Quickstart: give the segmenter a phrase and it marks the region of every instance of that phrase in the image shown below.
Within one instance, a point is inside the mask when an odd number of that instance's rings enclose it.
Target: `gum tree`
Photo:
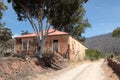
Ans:
[[[49,32],[49,30],[51,26],[52,24],[52,26],[55,30],[58,29],[59,29],[65,26],[66,25],[71,23],[69,16],[70,17],[79,9],[79,5],[80,6],[87,2],[87,0],[8,0],[9,3],[12,3],[13,8],[15,11],[18,17],[18,20],[22,21],[24,20],[28,20],[30,23],[35,32],[37,37],[38,47],[38,57],[41,58],[42,58],[42,51],[48,34],[53,32],[55,31]],[[46,21],[46,25],[43,26],[43,21]],[[59,18],[59,23],[58,21]]]
[[[7,10],[7,6],[5,5],[4,4],[3,0],[0,0],[0,44],[2,44],[2,43],[7,41],[12,38],[12,33],[10,29],[4,27],[5,25],[5,23],[1,21],[1,20],[3,16],[4,11]]]
[[[11,38],[12,40],[12,34],[11,30],[3,26],[5,26],[5,24],[6,23],[2,22],[2,18],[5,10],[7,10],[7,6],[5,5],[4,4],[3,0],[0,0],[0,56],[4,54],[7,48],[9,43],[7,43]]]
[[[114,31],[113,29],[112,36],[115,37],[120,37],[120,27],[116,28]]]

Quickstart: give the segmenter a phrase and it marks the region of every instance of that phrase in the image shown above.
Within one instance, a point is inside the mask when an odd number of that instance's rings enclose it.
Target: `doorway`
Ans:
[[[59,52],[58,51],[58,40],[53,40],[53,51]]]

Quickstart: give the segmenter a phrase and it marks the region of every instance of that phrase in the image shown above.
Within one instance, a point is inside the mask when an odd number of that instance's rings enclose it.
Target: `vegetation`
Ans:
[[[0,56],[4,55],[7,51],[8,47],[12,48],[11,43],[7,42],[11,39],[12,39],[12,33],[10,29],[4,27],[5,25],[5,23],[1,23],[3,22],[1,20],[4,12],[7,8],[8,7],[4,5],[3,1],[0,1]]]
[[[10,29],[4,27],[0,27],[0,42],[6,42],[11,39],[12,39],[12,33]]]
[[[88,20],[83,18],[85,11],[83,7],[83,4],[87,2],[89,0],[67,0],[69,1],[63,0],[8,0],[9,4],[11,2],[14,9],[17,14],[18,18],[18,20],[22,21],[24,20],[28,20],[31,24],[37,36],[38,48],[38,57],[41,58],[42,58],[42,50],[46,40],[48,34],[51,33],[49,30],[51,26],[55,29],[59,29],[64,30],[64,31],[69,30],[68,32],[69,32],[73,31],[73,27],[75,32],[72,32],[72,34],[74,33],[75,35],[80,36],[80,34],[84,31],[85,27],[90,26],[85,24],[88,24]],[[43,25],[43,21],[46,21],[46,25],[44,27]],[[45,31],[43,34],[43,30],[45,29]],[[52,32],[54,32],[53,30]],[[77,28],[74,28],[75,27]]]
[[[114,31],[113,29],[112,36],[115,37],[120,37],[120,27],[116,28]]]
[[[7,8],[6,4],[5,6],[3,0],[0,0],[0,20],[2,19],[3,13]],[[3,26],[4,23],[1,23],[1,21],[0,22],[0,27],[4,27]]]
[[[30,32],[26,30],[22,30],[21,33],[21,35],[29,34]]]
[[[12,33],[10,29],[4,27],[5,23],[2,23],[1,18],[2,20],[3,13],[7,8],[8,7],[4,5],[3,1],[0,1],[0,42],[5,42],[12,38]]]
[[[120,44],[119,46],[120,42],[120,38],[112,37],[112,33],[107,33],[109,34],[105,34],[93,37],[89,38],[86,39],[86,46],[91,49],[94,49],[100,51],[100,52],[105,54],[116,53],[120,53]]]
[[[103,54],[100,52],[96,50],[91,49],[87,49],[86,52],[86,58],[92,60],[96,60],[103,57]]]
[[[83,1],[86,1],[84,0],[74,0],[73,3],[74,1],[74,5],[68,1],[67,2],[65,1],[64,0],[63,4],[68,4],[63,6],[64,7],[66,7],[65,10],[66,8],[66,12],[67,10],[68,12],[67,7],[70,7],[68,9],[70,9],[69,13],[70,12],[71,14],[71,11],[75,10],[75,11],[72,15],[68,14],[70,15],[66,14],[63,14],[66,16],[58,16],[60,15],[54,16],[57,18],[53,19],[54,23],[53,21],[52,24],[55,28],[61,23],[61,20],[64,24],[61,25],[64,27],[60,27],[59,30],[61,30],[67,32],[73,36],[77,39],[81,41],[84,41],[85,39],[81,34],[83,33],[86,28],[91,27],[90,23],[89,23],[88,19],[86,19],[84,18],[85,12],[83,5],[82,7]],[[58,12],[62,12],[62,10],[63,8],[58,10],[60,11]],[[60,6],[62,5],[58,6],[61,8]]]
[[[114,31],[113,29],[112,36],[114,37],[118,37],[119,39],[120,35],[120,27],[116,28]],[[119,62],[120,60],[120,51],[115,50],[114,54],[115,60],[116,58]]]

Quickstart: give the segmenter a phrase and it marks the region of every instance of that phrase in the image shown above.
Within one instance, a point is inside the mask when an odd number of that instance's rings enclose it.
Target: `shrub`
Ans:
[[[103,55],[101,52],[100,52],[96,50],[91,49],[87,49],[86,52],[86,58],[92,60],[96,60],[104,56]]]
[[[13,53],[14,53],[14,40],[12,39],[6,42],[2,41],[1,43],[0,41],[0,57],[8,56]]]

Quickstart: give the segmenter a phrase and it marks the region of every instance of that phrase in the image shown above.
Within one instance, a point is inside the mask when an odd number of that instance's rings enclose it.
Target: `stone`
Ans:
[[[12,68],[16,70],[20,68],[19,67],[16,63],[13,63],[12,66]]]
[[[1,78],[0,76],[0,80],[3,80],[2,76]]]

